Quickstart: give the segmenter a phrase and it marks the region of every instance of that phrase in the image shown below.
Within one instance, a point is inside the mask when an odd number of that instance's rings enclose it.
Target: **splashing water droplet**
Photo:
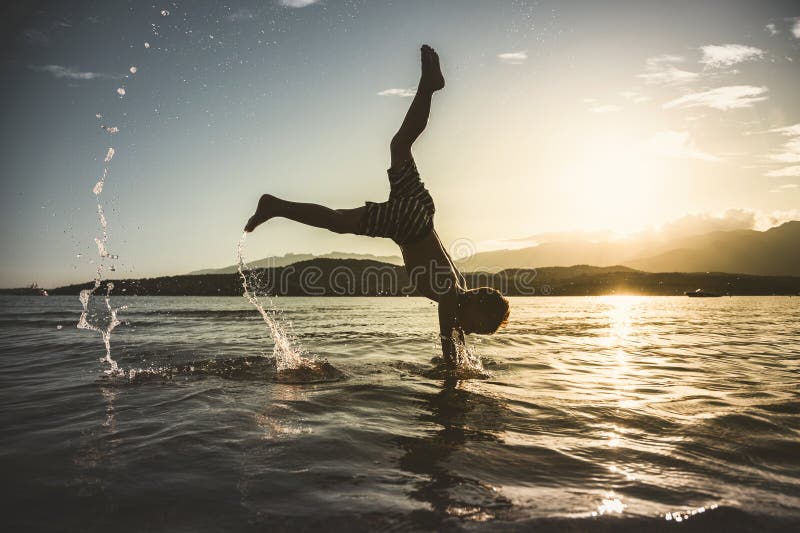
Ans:
[[[149,42],[144,42],[144,47],[147,49],[149,49],[151,45],[150,46]]]
[[[161,11],[161,15],[164,17],[166,17],[170,15],[170,12],[167,10],[165,9]]]
[[[97,313],[93,313],[91,322],[89,318],[89,307],[92,298],[103,282],[103,272],[106,267],[105,260],[109,256],[106,245],[108,240],[107,222],[102,204],[100,199],[105,181],[109,174],[109,164],[115,154],[114,147],[109,147],[104,161],[103,174],[94,187],[93,191],[97,199],[97,211],[100,228],[100,235],[94,238],[100,259],[97,265],[93,288],[81,291],[79,296],[82,306],[81,316],[77,325],[78,328],[97,332],[101,335],[105,348],[105,357],[100,360],[108,364],[106,373],[110,375],[118,375],[122,373],[117,363],[111,356],[111,347],[110,342],[112,331],[121,323],[117,317],[117,312],[128,308],[124,305],[117,308],[112,307],[110,297],[114,285],[111,281],[106,283],[106,292],[103,299],[106,312],[98,320]],[[89,260],[90,264],[95,264],[95,260]],[[111,265],[110,270],[114,270],[115,266]]]
[[[105,243],[102,239],[96,238],[95,237],[95,241],[98,248],[98,255],[102,258],[104,258],[108,256],[108,255],[107,251],[105,247]]]
[[[56,329],[59,330],[63,329],[63,326],[59,324],[59,325],[56,326]]]
[[[130,73],[132,74],[136,74],[138,70],[136,66],[131,66],[129,69]]]
[[[237,248],[238,271],[241,278],[244,291],[243,295],[258,310],[269,330],[274,343],[274,354],[278,371],[300,368],[304,362],[309,363],[307,359],[303,358],[299,349],[292,345],[291,339],[280,322],[266,310],[257,296],[250,292],[248,281],[245,271],[250,269],[244,260],[243,251],[247,234],[244,233],[238,243]]]
[[[126,92],[125,88],[121,87],[119,87],[116,91],[118,95],[123,96],[127,93]]]
[[[96,113],[96,118],[101,119],[103,118],[103,115],[100,113]]]

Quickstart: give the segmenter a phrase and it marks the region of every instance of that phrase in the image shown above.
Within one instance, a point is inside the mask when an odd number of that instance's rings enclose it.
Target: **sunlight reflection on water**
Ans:
[[[1,316],[0,401],[22,407],[2,413],[6,435],[4,472],[17,489],[11,498],[41,498],[44,482],[69,509],[66,515],[77,530],[89,523],[133,531],[146,525],[148,516],[120,522],[121,502],[145,510],[164,500],[193,502],[203,494],[213,494],[215,505],[186,504],[173,511],[195,530],[235,529],[243,523],[265,528],[311,528],[321,519],[328,525],[367,519],[373,529],[440,529],[466,523],[549,530],[592,529],[594,521],[619,520],[614,527],[635,531],[678,522],[719,529],[726,524],[749,524],[751,530],[778,530],[800,518],[800,475],[796,452],[800,415],[796,379],[800,366],[800,305],[793,298],[725,298],[712,300],[616,296],[599,298],[512,298],[514,319],[506,328],[474,345],[492,377],[451,383],[427,376],[436,352],[435,308],[416,298],[282,298],[282,304],[299,340],[349,374],[345,381],[302,386],[273,383],[276,362],[268,357],[272,342],[259,316],[240,298],[120,298],[129,308],[115,345],[121,367],[155,369],[128,379],[104,377],[91,356],[99,348],[72,328],[55,329],[75,315],[72,298],[5,299]],[[57,505],[43,514],[53,518]]]

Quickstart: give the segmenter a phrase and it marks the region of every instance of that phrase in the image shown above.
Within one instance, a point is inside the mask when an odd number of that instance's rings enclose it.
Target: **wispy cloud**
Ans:
[[[619,94],[628,100],[634,103],[642,103],[651,100],[651,98],[638,92],[634,90],[627,91],[623,91]]]
[[[726,110],[750,107],[756,103],[767,99],[767,88],[745,85],[720,87],[705,91],[687,94],[662,105],[665,109],[676,108],[708,107],[720,110]]]
[[[700,75],[697,73],[680,69],[674,64],[683,62],[684,58],[680,56],[666,54],[648,58],[645,63],[645,72],[636,76],[644,80],[646,84],[675,85],[685,84],[696,80]]]
[[[620,111],[622,109],[620,106],[612,104],[604,104],[606,105],[601,105],[590,107],[590,111],[594,113],[604,114],[609,113]]]
[[[528,59],[527,53],[524,51],[519,51],[517,52],[511,52],[501,53],[496,56],[504,63],[516,65],[521,64]]]
[[[797,124],[783,127],[767,130],[768,133],[778,133],[787,136],[800,136],[800,123]]]
[[[797,183],[792,183],[790,184],[785,184],[781,185],[770,191],[772,193],[778,193],[797,192],[800,187]]]
[[[661,231],[666,234],[673,237],[685,236],[716,231],[727,231],[749,229],[763,231],[780,225],[788,221],[797,220],[800,214],[797,210],[781,211],[773,211],[769,212],[760,210],[743,208],[732,208],[720,213],[701,213],[689,214],[666,223],[662,226]]]
[[[699,62],[709,68],[725,68],[743,62],[758,59],[764,56],[765,52],[761,49],[750,46],[735,44],[724,44],[722,45],[707,45],[700,48],[702,52],[702,57]]]
[[[279,4],[285,7],[294,8],[302,8],[313,4],[318,2],[320,0],[278,0]]]
[[[764,29],[768,32],[770,36],[774,36],[781,32],[779,31],[774,23],[770,23],[765,25]]]
[[[64,78],[74,80],[112,79],[119,79],[120,76],[102,73],[82,71],[74,67],[70,67],[57,65],[30,65],[30,70],[47,73],[58,79]]]
[[[767,172],[764,176],[771,177],[795,177],[800,176],[800,165],[793,166],[785,167]]]
[[[241,22],[254,19],[255,17],[253,13],[249,9],[241,8],[234,11],[225,17],[228,21],[235,22]]]
[[[37,29],[30,28],[23,31],[23,36],[27,42],[35,45],[44,46],[48,46],[50,42],[50,38],[46,33],[42,31]]]
[[[774,133],[790,138],[784,142],[776,149],[764,157],[769,160],[779,163],[800,163],[800,124],[792,125],[768,130],[761,133]],[[779,169],[771,172],[779,172],[784,169]]]
[[[416,93],[416,89],[406,88],[391,88],[380,91],[376,95],[383,96],[411,97],[413,97]]]
[[[683,159],[694,159],[711,162],[715,162],[720,161],[720,158],[702,151],[694,143],[691,139],[689,132],[683,131],[673,131],[669,130],[658,132],[654,135],[642,143],[642,148],[646,151],[661,157],[665,157]]]

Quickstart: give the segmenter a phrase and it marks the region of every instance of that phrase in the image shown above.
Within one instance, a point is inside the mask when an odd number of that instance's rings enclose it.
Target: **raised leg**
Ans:
[[[316,204],[292,202],[271,195],[265,194],[260,198],[256,212],[248,221],[244,230],[251,233],[256,227],[272,218],[281,217],[296,221],[306,225],[322,228],[338,233],[357,233],[365,207],[335,210]]]
[[[411,147],[415,141],[424,130],[428,121],[433,93],[443,88],[445,84],[440,68],[438,55],[435,50],[427,45],[423,45],[421,49],[421,76],[417,91],[401,126],[392,139],[390,146],[391,154],[391,167],[396,168],[412,158]]]

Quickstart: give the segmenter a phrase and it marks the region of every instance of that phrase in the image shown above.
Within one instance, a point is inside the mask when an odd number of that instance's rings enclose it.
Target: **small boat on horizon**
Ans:
[[[723,294],[713,292],[705,291],[699,288],[692,292],[686,291],[685,295],[689,297],[721,297]]]

